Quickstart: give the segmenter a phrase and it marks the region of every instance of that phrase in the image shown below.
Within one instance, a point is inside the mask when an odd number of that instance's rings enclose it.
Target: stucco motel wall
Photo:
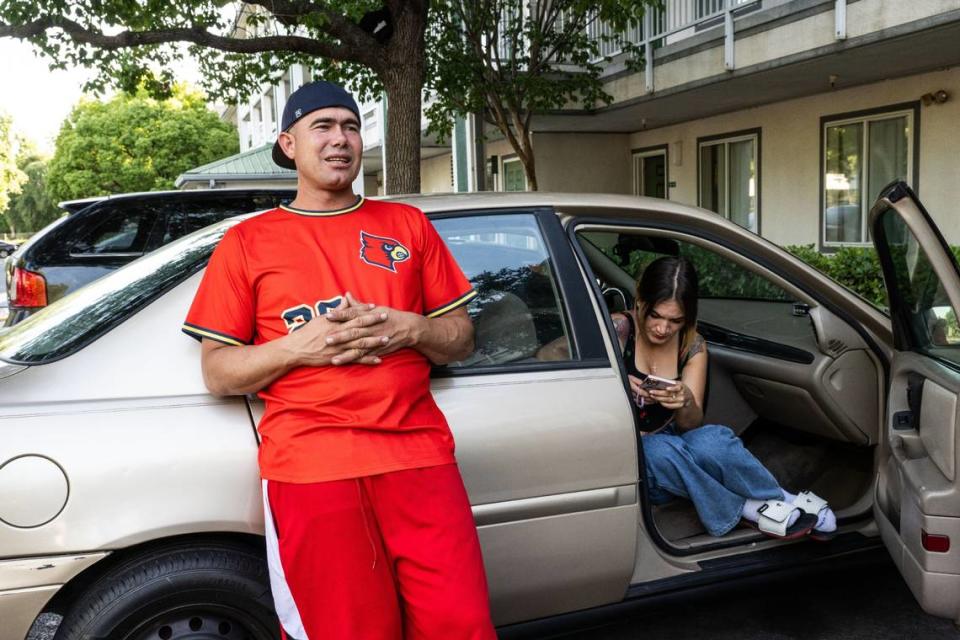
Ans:
[[[539,191],[578,192],[632,193],[632,166],[629,134],[574,133],[536,133],[533,140]]]
[[[697,205],[697,138],[760,128],[760,215],[762,235],[780,245],[818,243],[821,192],[820,187],[821,117],[920,101],[921,95],[943,89],[951,96],[946,103],[919,107],[919,166],[914,169],[920,197],[950,243],[960,245],[960,67],[830,92],[744,110],[630,135],[627,150],[669,144],[668,179],[676,184],[669,189],[671,200]],[[545,189],[572,190],[564,185],[589,180],[594,187],[583,191],[598,191],[620,186],[615,179],[597,175],[608,170],[619,176],[625,171],[611,159],[623,156],[623,145],[610,143],[607,153],[599,153],[590,145],[547,143],[542,150],[537,136],[537,156],[545,158],[539,169]],[[568,163],[587,156],[607,158],[603,164],[574,163],[584,175],[578,180]],[[551,149],[569,148],[567,157],[551,156]],[[620,163],[629,173],[629,156]],[[586,166],[597,166],[597,171],[583,171]]]
[[[446,154],[421,160],[421,193],[445,193],[453,191],[451,167],[451,154]]]

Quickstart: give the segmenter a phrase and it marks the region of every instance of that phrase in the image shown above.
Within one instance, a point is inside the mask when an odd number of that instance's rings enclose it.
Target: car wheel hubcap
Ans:
[[[264,636],[251,632],[247,626],[228,615],[209,612],[195,612],[168,613],[142,626],[140,630],[128,636],[132,640],[258,640]]]

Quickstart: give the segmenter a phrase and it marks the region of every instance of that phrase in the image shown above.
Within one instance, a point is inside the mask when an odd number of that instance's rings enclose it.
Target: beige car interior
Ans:
[[[735,431],[785,488],[794,493],[809,489],[827,500],[840,519],[868,513],[871,506],[875,446],[878,441],[882,374],[879,363],[857,331],[796,287],[739,255],[698,238],[673,234],[665,237],[678,241],[682,253],[684,245],[695,245],[715,253],[784,290],[784,301],[700,297],[698,322],[708,342],[709,366],[705,424],[725,424]],[[611,228],[586,234],[591,241],[580,242],[613,312],[623,299],[632,305],[635,280],[598,246],[605,234],[665,235],[661,231]],[[653,509],[655,525],[662,537],[674,546],[686,550],[718,542],[706,533],[689,501],[679,499]],[[799,362],[723,340],[715,341],[716,335],[756,338],[764,345],[780,345],[808,355],[810,362]],[[754,530],[737,527],[726,536],[731,541],[757,539]]]

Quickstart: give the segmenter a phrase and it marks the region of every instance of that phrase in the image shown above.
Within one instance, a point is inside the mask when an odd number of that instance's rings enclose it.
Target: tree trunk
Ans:
[[[385,140],[386,144],[386,180],[384,185],[386,194],[412,194],[421,192],[420,175],[421,105],[423,84],[425,79],[425,32],[428,14],[429,2],[386,2],[393,15],[394,30],[386,51],[386,65],[377,72],[384,87],[387,99]]]
[[[524,154],[519,154],[523,164],[527,180],[527,186],[529,191],[538,191],[534,152],[532,142],[532,135],[528,128],[521,132]]]
[[[527,180],[527,186],[529,191],[538,191],[538,186],[536,174],[535,159],[530,126],[530,119],[523,117],[516,110],[511,110],[511,115],[516,133],[516,138],[511,138],[512,144],[515,140],[514,146],[523,164]]]
[[[411,65],[389,70],[383,80],[387,98],[386,133],[386,173],[385,194],[411,194],[420,193],[421,90],[424,75]]]

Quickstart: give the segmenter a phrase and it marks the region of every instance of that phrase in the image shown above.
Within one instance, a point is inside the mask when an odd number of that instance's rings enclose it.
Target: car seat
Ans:
[[[476,351],[464,361],[464,365],[493,365],[533,358],[540,347],[532,314],[526,303],[518,295],[500,291],[493,291],[488,294],[474,323]]]

